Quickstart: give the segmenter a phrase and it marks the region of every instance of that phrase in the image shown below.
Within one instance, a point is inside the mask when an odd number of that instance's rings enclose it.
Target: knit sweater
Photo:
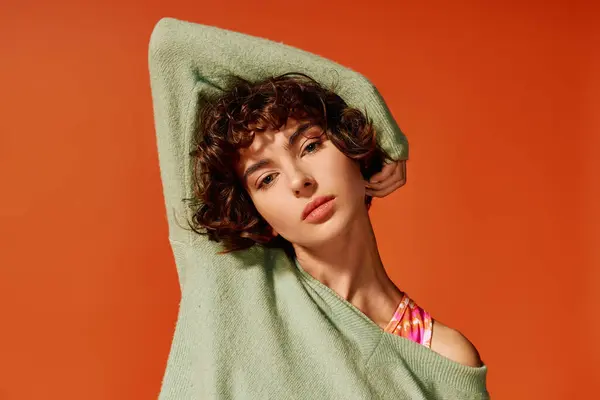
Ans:
[[[178,273],[181,297],[176,327],[159,398],[168,399],[487,399],[486,381],[487,366],[471,367],[457,363],[417,343],[385,331],[354,306],[308,273],[281,250],[255,246],[248,250],[219,256],[220,245],[190,230],[184,221],[191,219],[191,211],[183,200],[194,197],[190,152],[201,109],[209,98],[220,93],[227,84],[227,74],[234,74],[253,81],[288,72],[302,72],[336,91],[348,104],[364,111],[372,118],[380,145],[396,160],[408,158],[407,141],[374,85],[361,74],[325,58],[284,44],[223,29],[164,17],[155,26],[149,41],[149,66],[160,171],[169,229],[169,239]]]

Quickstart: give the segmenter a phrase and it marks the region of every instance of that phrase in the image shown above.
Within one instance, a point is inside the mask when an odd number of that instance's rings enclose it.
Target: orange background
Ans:
[[[600,279],[599,112],[600,37],[592,24],[599,14],[590,6],[569,1],[555,2],[422,3],[373,0],[353,5],[347,1],[151,1],[41,2],[4,0],[0,17],[1,142],[0,255],[0,399],[156,399],[171,342],[180,295],[169,243],[158,168],[147,66],[147,43],[155,21],[166,15],[267,37],[326,56],[365,74],[378,86],[411,143],[407,186],[375,204],[372,213],[382,255],[394,281],[441,321],[463,332],[478,348],[489,367],[488,385],[494,399],[575,399],[597,393],[599,363],[598,286]]]

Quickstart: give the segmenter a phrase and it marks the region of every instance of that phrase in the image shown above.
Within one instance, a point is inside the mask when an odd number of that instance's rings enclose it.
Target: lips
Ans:
[[[301,216],[302,220],[305,220],[309,214],[317,208],[325,203],[334,199],[336,197],[331,195],[332,196],[324,196],[318,197],[313,200],[307,204],[303,211]]]

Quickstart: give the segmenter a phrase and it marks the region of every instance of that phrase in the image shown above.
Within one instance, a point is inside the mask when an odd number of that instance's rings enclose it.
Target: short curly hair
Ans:
[[[189,199],[192,209],[192,220],[187,223],[194,232],[208,236],[210,240],[222,242],[224,249],[221,253],[247,249],[256,244],[272,247],[286,247],[290,244],[279,236],[274,239],[269,225],[259,214],[236,171],[235,167],[239,161],[239,150],[250,146],[256,134],[269,129],[280,130],[290,118],[320,126],[327,137],[343,154],[359,163],[362,176],[367,179],[380,170],[384,162],[391,159],[377,143],[375,129],[367,114],[348,106],[340,96],[325,87],[306,74],[292,72],[252,83],[238,76],[231,76],[230,87],[224,94],[203,106],[190,155],[193,159],[194,198]],[[370,208],[371,196],[365,196],[366,207]]]

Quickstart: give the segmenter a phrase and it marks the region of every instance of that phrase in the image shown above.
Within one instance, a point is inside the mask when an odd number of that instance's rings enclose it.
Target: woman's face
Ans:
[[[290,118],[280,131],[270,130],[256,134],[251,146],[240,151],[240,161],[237,171],[257,210],[274,230],[274,235],[279,234],[291,243],[307,247],[322,244],[338,236],[360,212],[366,213],[364,181],[358,163],[347,157],[330,142],[320,127],[306,122],[300,122]]]

